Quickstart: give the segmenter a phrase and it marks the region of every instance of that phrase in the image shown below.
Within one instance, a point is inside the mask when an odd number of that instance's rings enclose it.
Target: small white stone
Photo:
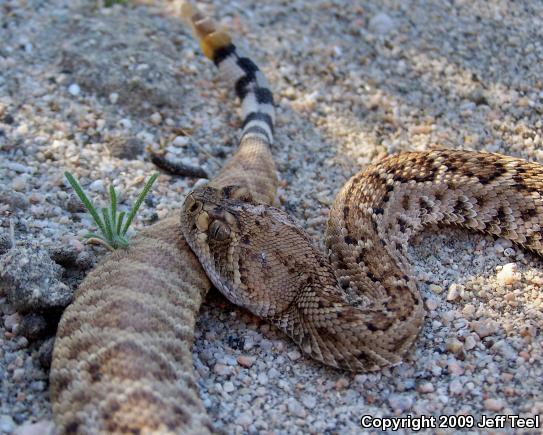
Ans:
[[[375,15],[370,19],[369,24],[369,29],[373,32],[377,34],[384,35],[391,31],[395,28],[395,24],[394,20],[384,13],[382,12]]]
[[[454,338],[451,338],[446,341],[446,350],[452,353],[459,353],[463,348],[463,344],[458,339]]]
[[[16,327],[18,326],[22,319],[22,317],[17,313],[15,313],[10,315],[6,315],[4,318],[4,326],[7,331],[13,332]]]
[[[40,435],[49,434],[53,433],[54,425],[53,421],[47,420],[42,420],[35,423],[31,423],[29,422],[25,423],[17,428],[15,432],[16,435]]]
[[[176,136],[172,143],[175,146],[184,147],[188,145],[190,141],[190,140],[188,137],[184,136]]]
[[[475,331],[480,338],[483,338],[493,334],[498,331],[498,323],[490,319],[478,321],[472,321],[470,324],[471,328]]]
[[[465,339],[464,346],[465,350],[469,350],[473,349],[476,345],[476,341],[474,337],[471,335],[470,335]]]
[[[197,180],[193,187],[193,189],[196,189],[203,186],[208,184],[210,180],[203,178]],[[247,350],[249,349],[245,348],[243,349]]]
[[[268,372],[268,378],[273,378],[271,379],[278,378],[280,376],[280,372],[276,369],[273,366]]]
[[[296,350],[287,353],[288,357],[293,361],[295,361],[301,358],[301,353]]]
[[[454,360],[449,361],[447,367],[448,370],[450,374],[455,375],[462,375],[464,372],[464,370],[457,360],[453,359]]]
[[[302,402],[305,407],[309,409],[313,409],[316,405],[317,404],[317,400],[315,396],[310,395],[306,395],[302,398]]]
[[[503,252],[504,256],[509,257],[513,257],[516,253],[516,251],[512,248],[505,248]]]
[[[231,366],[227,366],[223,364],[218,363],[214,365],[213,371],[217,374],[222,376],[226,376],[229,375],[233,373],[233,369]]]
[[[236,424],[241,426],[246,427],[250,425],[252,423],[253,419],[252,415],[249,413],[244,413],[240,415],[239,415],[235,421]]]
[[[0,431],[4,433],[12,433],[16,425],[11,416],[7,415],[0,415]]]
[[[454,283],[452,284],[451,284],[448,290],[447,297],[447,301],[451,301],[450,302],[454,301],[458,299],[459,295],[458,285]]]
[[[406,395],[400,394],[392,394],[388,400],[390,407],[396,412],[403,412],[410,409],[412,407],[413,401],[412,397]]]
[[[130,119],[126,118],[122,118],[122,119],[118,121],[117,125],[122,128],[127,129],[131,128],[132,127],[132,123]]]
[[[491,349],[496,353],[498,353],[508,360],[513,361],[517,359],[518,355],[517,353],[509,343],[505,340],[499,340],[493,345]]]
[[[89,189],[96,192],[102,192],[104,189],[104,182],[101,180],[95,180],[89,185]]]
[[[489,399],[484,400],[483,404],[486,410],[495,412],[499,411],[503,409],[505,405],[503,401],[500,399],[489,398]]]
[[[162,117],[160,113],[156,112],[154,112],[151,116],[150,118],[151,122],[155,125],[159,125],[162,121]]]
[[[268,383],[268,376],[264,373],[260,373],[258,376],[258,382],[263,385],[267,385]]]
[[[517,267],[516,263],[508,263],[503,266],[501,271],[498,272],[497,277],[498,282],[503,285],[511,285],[519,280],[519,275],[517,272]]]
[[[435,389],[432,383],[430,382],[424,382],[417,387],[417,390],[421,393],[431,393],[435,391]]]
[[[437,294],[441,294],[443,292],[443,288],[441,286],[434,284],[430,284],[429,286],[429,290]]]
[[[453,380],[449,385],[449,390],[451,394],[457,395],[461,394],[462,390],[463,390],[463,386],[461,382],[457,380]]]
[[[68,91],[72,96],[77,96],[79,95],[81,90],[79,85],[75,83],[74,83],[70,85],[69,84]]]
[[[425,304],[427,308],[429,311],[433,311],[438,307],[438,303],[437,299],[430,297],[425,302]]]
[[[308,414],[305,410],[297,400],[293,398],[289,398],[288,400],[287,398],[287,408],[290,413],[298,417],[303,418]]]
[[[476,309],[474,305],[472,304],[469,304],[465,305],[462,311],[463,315],[468,318],[472,317],[476,311]]]
[[[26,177],[24,176],[18,176],[20,177],[15,177],[12,181],[12,186],[13,190],[18,191],[22,191],[25,189],[26,183]]]
[[[223,384],[223,390],[228,393],[235,391],[235,388],[232,382],[228,381]]]
[[[118,100],[119,96],[119,94],[115,92],[111,93],[110,93],[108,97],[110,103],[112,104],[116,104]]]
[[[456,316],[456,311],[454,310],[451,310],[444,312],[441,317],[442,321],[446,324],[448,324],[454,320]]]

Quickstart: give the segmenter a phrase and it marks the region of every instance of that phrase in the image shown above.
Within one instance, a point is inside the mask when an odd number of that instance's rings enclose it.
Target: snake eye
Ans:
[[[208,238],[218,241],[223,241],[229,239],[230,235],[230,229],[225,223],[218,220],[215,220],[210,224],[208,234]]]

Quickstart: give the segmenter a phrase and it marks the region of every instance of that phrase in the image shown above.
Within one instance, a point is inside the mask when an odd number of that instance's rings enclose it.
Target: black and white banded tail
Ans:
[[[187,18],[192,26],[195,34],[199,40],[203,53],[214,62],[225,79],[233,84],[237,95],[241,102],[243,125],[241,141],[247,137],[257,137],[263,139],[269,144],[273,143],[273,133],[275,118],[275,112],[272,93],[264,75],[253,61],[239,53],[236,47],[231,41],[230,36],[224,31],[219,29],[214,20],[204,16],[188,3],[184,3],[182,9],[183,16]]]

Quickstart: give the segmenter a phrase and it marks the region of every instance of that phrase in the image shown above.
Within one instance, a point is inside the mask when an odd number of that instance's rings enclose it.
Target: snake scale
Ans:
[[[205,55],[212,59],[224,77],[233,82],[242,105],[243,129],[237,152],[208,185],[191,191],[183,205],[180,221],[172,216],[138,233],[129,249],[108,255],[85,279],[59,323],[51,371],[51,395],[56,423],[60,433],[209,433],[214,430],[200,401],[193,371],[191,351],[195,317],[212,282],[227,298],[278,326],[310,356],[330,366],[355,371],[373,370],[399,363],[413,345],[425,317],[421,299],[404,254],[409,238],[430,224],[456,225],[506,238],[542,256],[543,252],[543,199],[543,166],[516,158],[480,152],[446,150],[404,153],[385,158],[352,177],[340,191],[330,212],[326,238],[328,257],[314,248],[308,235],[291,217],[272,206],[278,181],[270,149],[273,139],[274,113],[273,97],[259,68],[249,59],[240,54],[226,33],[186,3],[183,12],[191,21]]]

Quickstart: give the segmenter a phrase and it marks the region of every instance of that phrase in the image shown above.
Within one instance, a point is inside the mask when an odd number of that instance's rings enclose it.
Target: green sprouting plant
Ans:
[[[106,7],[110,7],[116,4],[126,4],[128,0],[105,0],[104,2],[104,6]]]
[[[110,250],[121,248],[127,248],[129,244],[126,234],[138,210],[159,174],[155,173],[149,178],[134,204],[127,215],[124,211],[117,211],[117,193],[111,183],[109,188],[110,200],[110,206],[101,208],[101,217],[91,201],[85,193],[81,185],[73,176],[70,172],[66,171],[65,176],[93,219],[101,234],[97,234],[93,232],[86,233],[85,237],[89,243],[97,243],[101,244]],[[126,222],[124,219],[126,215]]]

